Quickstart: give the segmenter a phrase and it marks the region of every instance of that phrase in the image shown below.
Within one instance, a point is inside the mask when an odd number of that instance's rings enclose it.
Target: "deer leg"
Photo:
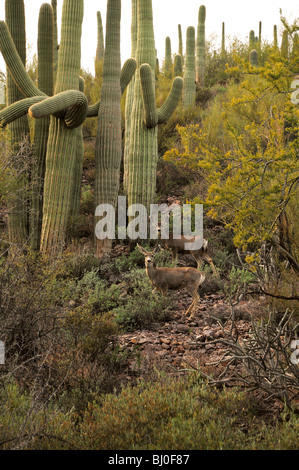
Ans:
[[[157,288],[155,287],[152,291],[152,295],[156,298],[157,298],[156,291],[157,293]]]
[[[209,263],[213,271],[214,275],[218,278],[219,278],[219,276],[218,272],[217,272],[214,264],[210,256],[206,255],[204,259]]]
[[[197,266],[197,268],[199,271],[202,265],[203,261],[201,257],[198,253],[193,251],[194,250],[190,250],[190,252],[196,262]]]
[[[172,252],[172,264],[176,263],[177,261],[178,256],[178,252],[177,249],[172,249],[171,254]]]
[[[191,312],[190,319],[194,317],[194,314],[196,310],[197,304],[199,299],[199,295],[197,291],[195,293],[194,291],[193,298],[193,302],[190,309]]]

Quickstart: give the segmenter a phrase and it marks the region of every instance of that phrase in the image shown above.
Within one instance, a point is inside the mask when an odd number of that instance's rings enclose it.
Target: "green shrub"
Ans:
[[[117,324],[125,330],[129,330],[149,327],[151,323],[165,320],[168,316],[169,311],[173,306],[173,301],[168,297],[164,297],[159,293],[154,296],[152,292],[153,288],[149,280],[146,275],[145,270],[138,270],[134,269],[124,277],[124,281],[127,290],[127,294],[124,298],[120,306],[113,311]]]

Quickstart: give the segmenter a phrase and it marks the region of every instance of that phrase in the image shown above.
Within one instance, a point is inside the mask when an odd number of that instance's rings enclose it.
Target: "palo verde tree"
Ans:
[[[273,272],[280,269],[280,276],[271,279],[271,287],[274,292],[284,292],[286,297],[292,297],[291,275],[298,281],[299,273],[298,224],[299,176],[298,151],[299,143],[298,121],[299,117],[298,92],[294,91],[299,84],[295,79],[298,68],[298,56],[287,62],[278,54],[272,54],[263,67],[252,67],[244,62],[241,83],[231,84],[227,89],[226,95],[218,98],[211,106],[201,125],[193,125],[178,128],[181,138],[181,146],[166,153],[165,158],[184,168],[189,167],[196,169],[205,180],[208,188],[204,199],[195,198],[194,202],[204,202],[210,209],[210,215],[223,223],[234,232],[235,244],[246,257],[249,268],[255,273],[261,263],[267,263],[266,253],[271,254]],[[289,272],[284,272],[285,262],[288,262]]]

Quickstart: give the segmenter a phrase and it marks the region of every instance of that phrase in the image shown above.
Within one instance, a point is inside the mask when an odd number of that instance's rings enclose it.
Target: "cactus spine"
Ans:
[[[187,28],[186,51],[186,60],[184,78],[183,101],[184,107],[194,106],[196,93],[195,75],[195,28],[191,26]]]
[[[206,8],[203,4],[199,9],[198,22],[197,38],[196,45],[196,82],[202,86],[206,85],[205,84],[205,30],[206,12]]]
[[[158,124],[166,121],[173,112],[179,101],[182,92],[183,80],[179,77],[175,78],[172,89],[164,105],[156,110],[155,97],[155,73],[156,59],[153,20],[152,0],[137,0],[138,28],[136,58],[138,70],[136,74],[132,112],[129,157],[128,194],[128,204],[142,204],[148,209],[153,200],[156,188],[156,176],[158,157]]]

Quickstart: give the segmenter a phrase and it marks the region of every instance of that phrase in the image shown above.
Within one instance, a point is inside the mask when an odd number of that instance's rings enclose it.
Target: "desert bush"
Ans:
[[[136,269],[124,276],[124,282],[127,293],[123,299],[120,306],[113,311],[116,321],[121,328],[128,330],[150,327],[151,323],[162,321],[166,319],[170,310],[173,306],[173,301],[168,297],[164,297],[159,294],[153,296],[152,292],[153,288],[150,283],[149,279],[146,276],[145,270],[140,270]]]

